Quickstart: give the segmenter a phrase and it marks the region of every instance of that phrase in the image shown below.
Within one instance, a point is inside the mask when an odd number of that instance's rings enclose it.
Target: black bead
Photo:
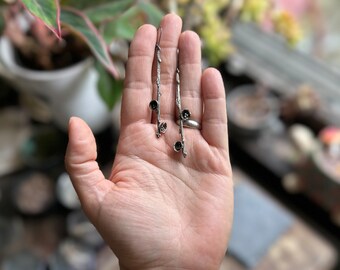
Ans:
[[[174,146],[174,150],[177,152],[179,152],[183,147],[183,143],[180,141],[176,141],[178,142],[175,142]]]
[[[188,120],[190,118],[191,114],[191,113],[188,109],[184,109],[183,111],[182,109],[181,115],[181,119],[184,120]]]
[[[158,110],[159,105],[157,100],[152,100],[151,102],[150,100],[149,107],[150,109],[154,111]]]

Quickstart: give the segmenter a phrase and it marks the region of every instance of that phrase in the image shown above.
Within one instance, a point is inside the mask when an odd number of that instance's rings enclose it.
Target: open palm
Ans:
[[[188,31],[181,34],[181,18],[172,14],[164,17],[161,24],[162,34],[160,42],[162,62],[161,67],[161,117],[168,125],[167,132],[157,139],[156,134],[155,116],[147,106],[155,94],[155,72],[154,55],[157,36],[157,31],[152,25],[144,25],[137,32],[130,48],[122,103],[121,122],[121,131],[117,152],[110,179],[105,179],[96,162],[96,146],[92,132],[84,122],[77,118],[71,118],[69,130],[69,144],[66,156],[66,165],[85,212],[118,257],[122,269],[218,269],[225,252],[232,222],[233,197],[232,176],[228,151],[226,109],[223,82],[218,71],[210,68],[201,73],[200,40],[196,34]],[[181,74],[181,89],[182,107],[191,110],[191,118],[202,123],[202,130],[184,128],[186,146],[188,154],[186,158],[173,150],[173,143],[180,139],[179,128],[176,123],[175,92],[176,87],[175,74],[177,63],[177,49],[179,49],[179,67]]]

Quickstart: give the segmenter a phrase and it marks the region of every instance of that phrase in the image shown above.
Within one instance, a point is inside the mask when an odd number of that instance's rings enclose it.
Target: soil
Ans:
[[[77,37],[73,35],[67,35],[60,42],[52,49],[47,51],[43,51],[43,49],[39,52],[33,53],[29,55],[23,54],[20,50],[16,49],[17,60],[20,64],[22,66],[29,69],[38,70],[56,70],[64,68],[75,64],[83,60],[91,55],[91,51],[85,43]]]
[[[235,99],[231,106],[234,113],[233,117],[235,121],[241,126],[246,127],[255,128],[264,124],[271,110],[271,109],[265,97],[257,95],[248,95],[246,96],[240,96]]]

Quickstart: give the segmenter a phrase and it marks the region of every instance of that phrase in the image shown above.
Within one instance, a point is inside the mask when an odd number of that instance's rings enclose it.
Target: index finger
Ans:
[[[149,123],[151,118],[151,113],[149,109],[149,103],[152,98],[152,68],[156,41],[157,31],[155,27],[151,25],[142,25],[137,31],[134,38],[131,43],[129,51],[129,57],[127,62],[124,88],[122,100],[121,123],[122,127],[141,120]]]

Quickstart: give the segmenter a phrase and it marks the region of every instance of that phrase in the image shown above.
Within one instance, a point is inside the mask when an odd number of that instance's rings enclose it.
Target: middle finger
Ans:
[[[160,53],[162,62],[161,61],[160,67],[161,71],[160,78],[161,87],[160,85],[161,96],[160,99],[161,119],[173,121],[175,112],[175,97],[174,92],[176,85],[175,77],[177,65],[177,55],[178,41],[181,33],[182,25],[182,21],[180,17],[174,14],[168,14],[162,19],[158,33],[159,37],[160,37],[159,44],[161,51]],[[154,61],[153,74],[153,98],[156,99],[156,80],[157,76],[156,71],[156,61]]]

